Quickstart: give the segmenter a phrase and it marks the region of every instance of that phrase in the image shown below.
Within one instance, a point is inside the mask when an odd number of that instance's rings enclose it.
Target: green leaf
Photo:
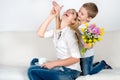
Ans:
[[[83,47],[80,51],[81,54],[84,55],[86,53],[87,49],[88,48]]]

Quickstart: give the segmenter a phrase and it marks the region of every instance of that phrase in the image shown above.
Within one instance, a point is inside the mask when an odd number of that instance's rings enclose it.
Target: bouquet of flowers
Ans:
[[[85,27],[84,28],[80,28],[80,30],[82,34],[83,45],[85,43],[86,44],[90,47],[94,46],[92,45],[99,41],[102,40],[102,37],[100,37],[104,35],[104,28],[101,28],[97,27],[95,23],[93,24],[91,24],[85,23]],[[88,48],[82,47],[82,49],[80,51],[81,55],[82,54],[86,53],[87,49]]]

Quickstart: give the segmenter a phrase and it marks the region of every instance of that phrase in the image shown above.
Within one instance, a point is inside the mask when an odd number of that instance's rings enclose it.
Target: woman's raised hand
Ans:
[[[56,12],[54,7],[53,7],[50,13],[52,15],[56,15]]]
[[[60,12],[63,6],[64,5],[60,6],[57,2],[53,1],[52,3],[54,10],[54,11],[56,15],[60,15]]]

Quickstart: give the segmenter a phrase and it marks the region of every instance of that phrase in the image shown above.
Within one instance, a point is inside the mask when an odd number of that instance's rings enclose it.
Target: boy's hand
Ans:
[[[83,44],[85,48],[90,49],[94,46],[92,45],[93,46],[88,46],[88,44],[84,42],[84,44]]]

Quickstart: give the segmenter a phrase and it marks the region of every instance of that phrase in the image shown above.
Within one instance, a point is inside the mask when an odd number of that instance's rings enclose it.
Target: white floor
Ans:
[[[12,67],[0,66],[0,80],[28,80],[27,75],[27,68],[19,67]]]
[[[118,69],[109,70],[105,69],[107,70],[102,70],[102,71],[96,74],[92,75],[85,76],[81,76],[75,80],[120,80],[120,68]]]
[[[27,76],[27,68],[23,67],[12,67],[0,66],[0,80],[29,80]],[[93,75],[83,76],[78,77],[76,80],[120,80],[120,67],[119,69],[107,70],[103,70],[97,74]]]

